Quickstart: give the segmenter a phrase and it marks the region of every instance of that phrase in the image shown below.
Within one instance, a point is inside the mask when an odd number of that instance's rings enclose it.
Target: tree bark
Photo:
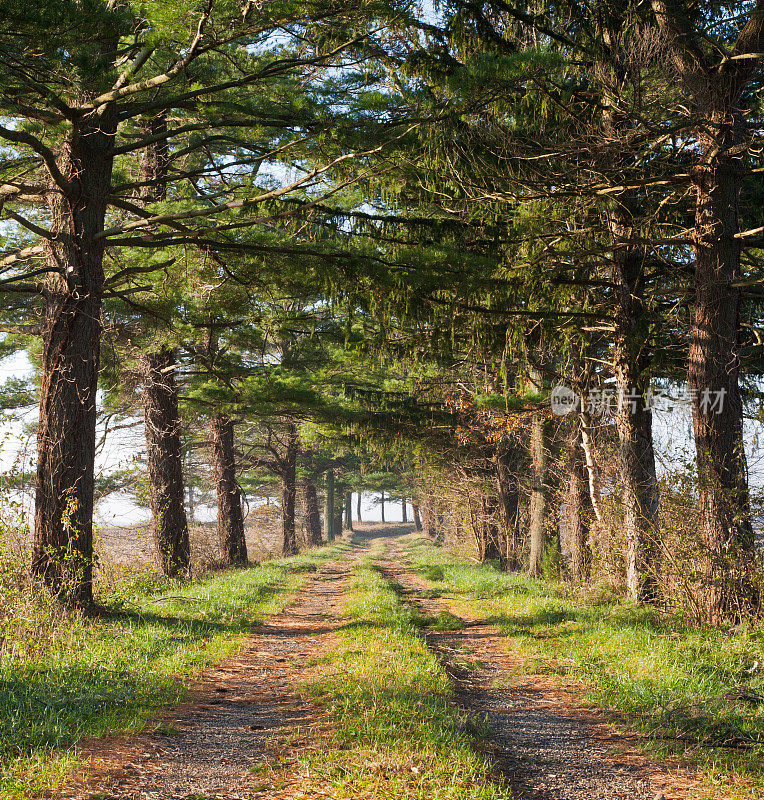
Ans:
[[[326,530],[326,534],[327,542],[334,542],[336,531],[335,524],[335,515],[334,511],[335,503],[334,472],[332,468],[328,468],[326,475],[326,484],[325,507],[324,522]]]
[[[323,542],[321,527],[320,514],[317,491],[315,484],[310,481],[304,481],[303,486],[303,496],[304,500],[307,542],[308,546],[320,546]]]
[[[529,531],[530,550],[529,565],[529,574],[534,577],[541,576],[541,565],[546,539],[545,535],[546,527],[549,495],[547,482],[548,460],[548,422],[542,414],[535,413],[531,423],[531,485]]]
[[[483,492],[481,505],[480,536],[478,550],[478,556],[481,563],[495,560],[501,562],[502,556],[500,541],[500,532],[497,520],[499,505],[498,498]]]
[[[404,497],[401,502],[402,508],[402,523],[408,523],[407,510],[407,502]]]
[[[413,519],[416,531],[421,532],[423,529],[419,505],[412,503]]]
[[[381,519],[382,523],[386,523],[385,516],[385,495],[383,490],[380,497],[381,513]]]
[[[652,430],[652,413],[647,404],[651,358],[649,347],[649,329],[643,306],[642,256],[631,247],[624,247],[614,254],[614,275],[618,297],[613,363],[618,399],[616,422],[619,439],[619,469],[622,488],[622,504],[626,545],[626,579],[629,596],[636,603],[652,602],[657,599],[658,537],[658,492]],[[621,241],[628,240],[632,231],[611,215],[611,229]]]
[[[282,532],[283,536],[282,553],[285,556],[295,555],[299,551],[296,528],[296,497],[297,479],[296,475],[298,451],[298,440],[297,429],[295,423],[288,423],[287,428],[287,441],[285,454],[282,460]]]
[[[212,449],[214,471],[217,493],[217,531],[222,560],[225,564],[242,566],[248,563],[243,514],[241,491],[237,480],[234,444],[234,426],[230,417],[223,414],[212,416],[211,425]]]
[[[424,531],[427,537],[435,541],[438,539],[438,532],[433,505],[432,497],[428,496],[426,498],[422,509],[423,513]]]
[[[581,429],[579,420],[575,420],[575,424],[570,433],[565,495],[564,536],[563,551],[568,563],[569,576],[574,582],[588,579],[591,563],[591,550],[589,544],[589,534],[593,512],[588,484],[586,462],[581,440]]]
[[[345,528],[349,531],[353,532],[352,517],[352,492],[345,492],[344,503],[344,522]]]
[[[172,577],[188,575],[190,567],[190,542],[185,507],[185,493],[182,468],[181,425],[178,410],[178,391],[174,372],[176,364],[174,351],[163,349],[158,352],[146,353],[141,357],[148,485],[157,568],[165,575]]]
[[[356,513],[357,520],[359,523],[362,522],[362,493],[360,490],[357,494]]]
[[[516,447],[511,445],[496,454],[497,491],[502,513],[503,534],[501,538],[502,564],[503,568],[512,571],[520,570],[522,566],[522,542],[520,528],[520,496],[518,483],[519,461],[519,454]]]
[[[72,129],[57,158],[57,167],[69,185],[67,189],[56,187],[47,195],[54,237],[46,242],[47,265],[54,270],[45,279],[46,310],[42,326],[41,379],[35,493],[35,525],[32,570],[65,601],[87,608],[92,602],[94,475],[97,385],[100,359],[101,315],[104,284],[104,239],[97,236],[103,231],[113,163],[111,153],[117,118],[112,110],[72,122]]]
[[[707,555],[708,613],[710,623],[720,625],[728,618],[739,618],[751,610],[756,598],[751,576],[755,560],[754,535],[751,523],[743,433],[742,403],[739,389],[740,349],[739,336],[740,290],[730,285],[740,278],[740,241],[734,238],[738,231],[740,174],[735,158],[712,154],[719,149],[722,153],[740,142],[739,129],[743,120],[736,120],[731,111],[723,110],[710,116],[709,127],[717,132],[713,140],[705,139],[702,150],[708,162],[696,171],[695,268],[695,309],[689,359],[689,380],[693,401],[693,423],[698,471],[701,520]]]
[[[695,190],[695,291],[688,374],[692,397],[702,534],[706,550],[707,612],[710,623],[717,625],[744,617],[755,607],[755,543],[751,524],[739,383],[741,290],[734,283],[740,279],[739,196],[749,137],[740,103],[758,67],[758,56],[764,48],[764,12],[758,2],[751,10],[734,43],[727,51],[736,57],[720,60],[715,50],[709,57],[702,31],[695,31],[681,3],[651,0],[658,24],[671,44],[670,55],[698,119],[696,158],[693,174]]]

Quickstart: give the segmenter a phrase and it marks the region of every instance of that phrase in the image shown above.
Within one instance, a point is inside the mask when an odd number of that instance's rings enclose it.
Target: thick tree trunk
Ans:
[[[323,543],[321,527],[320,514],[316,485],[309,481],[303,482],[303,494],[305,513],[305,521],[308,546],[319,546]]]
[[[352,517],[352,492],[345,492],[344,505],[344,527],[349,531],[353,532]]]
[[[334,542],[336,533],[335,522],[335,500],[334,471],[330,467],[326,474],[326,484],[325,507],[324,520],[327,542]]]
[[[241,492],[236,475],[234,440],[234,424],[229,416],[221,414],[213,417],[211,421],[212,452],[217,494],[217,528],[219,545],[223,562],[230,565],[246,565],[248,561],[246,545]]]
[[[404,497],[401,502],[402,523],[408,523],[407,508],[407,501]]]
[[[178,391],[175,377],[176,355],[169,349],[153,353],[146,353],[141,358],[147,466],[147,479],[152,517],[152,527],[156,551],[157,568],[165,575],[174,577],[188,574],[190,566],[190,542],[184,501],[185,497],[182,466],[181,425],[178,410]]]
[[[285,557],[298,553],[298,546],[296,526],[296,499],[297,479],[296,475],[298,451],[298,442],[297,429],[293,422],[287,425],[287,440],[286,451],[282,460],[282,532],[283,536],[282,553]]]
[[[738,37],[727,49],[735,56],[719,60],[716,50],[707,50],[705,32],[695,29],[682,4],[650,0],[656,19],[670,46],[668,52],[698,121],[697,160],[692,174],[696,192],[694,241],[695,253],[695,283],[694,314],[689,356],[689,382],[692,395],[702,534],[707,555],[706,568],[708,585],[707,614],[712,625],[745,617],[756,605],[755,576],[755,547],[750,514],[739,383],[740,355],[740,288],[734,284],[740,279],[739,193],[750,140],[742,107],[751,104],[750,84],[758,69],[758,57],[764,47],[764,14],[759,4],[753,5],[737,19]]]
[[[356,511],[356,516],[358,523],[362,522],[362,493],[360,490],[357,494]]]
[[[695,308],[689,358],[689,380],[693,401],[693,423],[696,447],[702,531],[707,554],[708,604],[709,621],[715,625],[743,616],[752,609],[755,599],[752,577],[755,566],[754,536],[751,522],[743,434],[742,405],[739,387],[740,350],[739,335],[741,290],[733,285],[740,277],[741,241],[734,236],[738,233],[740,174],[736,156],[726,155],[728,149],[739,143],[742,121],[724,109],[710,117],[708,128],[717,132],[716,136],[703,142],[704,162],[696,169],[695,268]]]
[[[104,239],[97,236],[103,231],[107,199],[111,184],[113,136],[116,126],[113,113],[77,121],[56,162],[69,187],[57,187],[49,193],[50,226],[55,236],[46,243],[48,266],[54,269],[45,280],[46,309],[43,324],[40,395],[35,494],[35,526],[32,568],[63,600],[85,607],[92,603],[92,586],[94,479],[96,399],[100,354]]]
[[[423,529],[419,505],[412,503],[413,519],[416,531],[421,532]]]

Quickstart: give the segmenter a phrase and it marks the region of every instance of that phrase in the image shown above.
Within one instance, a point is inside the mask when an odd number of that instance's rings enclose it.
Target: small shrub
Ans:
[[[431,582],[439,582],[445,580],[445,571],[443,567],[439,565],[432,565],[425,568],[422,574],[425,579]]]
[[[464,629],[466,627],[465,622],[458,617],[446,610],[443,610],[438,616],[434,623],[430,624],[430,629],[434,631],[455,631]]]

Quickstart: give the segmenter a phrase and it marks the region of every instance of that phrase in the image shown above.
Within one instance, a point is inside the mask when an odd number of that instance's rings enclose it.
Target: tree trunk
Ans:
[[[362,522],[362,493],[360,490],[357,494],[356,513],[357,520],[359,523]]]
[[[229,565],[246,565],[248,561],[242,505],[241,491],[236,476],[234,441],[234,425],[229,416],[221,414],[213,417],[211,421],[212,451],[217,493],[217,528],[219,545],[223,562]]]
[[[589,532],[593,514],[590,496],[585,455],[582,447],[580,423],[577,419],[570,435],[570,439],[565,494],[564,534],[563,551],[567,561],[570,576],[573,581],[580,581],[588,578],[591,560],[591,551],[589,545]]]
[[[352,517],[352,492],[345,492],[344,505],[344,522],[345,528],[349,531],[353,532]]]
[[[317,491],[315,484],[306,480],[303,484],[303,494],[304,500],[307,541],[308,546],[319,546],[323,543]]]
[[[543,414],[535,413],[531,423],[531,439],[530,443],[532,468],[531,473],[531,482],[529,536],[530,545],[529,574],[534,577],[539,577],[541,573],[541,565],[545,544],[545,536],[548,507],[548,489],[547,480],[548,458],[548,424]]]
[[[419,505],[412,503],[413,519],[416,531],[421,532],[423,529]]]
[[[336,533],[334,508],[335,504],[334,472],[331,468],[327,470],[326,479],[325,514],[324,514],[327,542],[334,542]]]
[[[407,508],[407,501],[404,497],[401,502],[402,523],[408,523]]]
[[[626,580],[630,598],[637,603],[652,602],[657,599],[658,538],[658,493],[652,431],[652,414],[646,403],[649,381],[646,370],[650,363],[646,343],[643,339],[639,348],[631,335],[634,331],[626,331],[619,324],[614,359],[618,404],[616,420],[619,439],[619,471],[622,488],[623,523],[626,540]],[[633,324],[642,326],[639,319],[632,318]]]
[[[694,29],[681,4],[651,0],[657,23],[671,46],[668,52],[698,121],[697,157],[692,174],[696,192],[694,241],[695,255],[695,284],[694,313],[689,355],[689,381],[692,397],[702,534],[706,550],[707,610],[709,621],[716,625],[745,617],[755,606],[755,544],[751,522],[743,435],[741,395],[739,390],[741,289],[734,284],[740,279],[739,194],[750,139],[742,106],[751,104],[750,84],[758,69],[758,56],[764,47],[764,15],[758,3],[740,16],[737,38],[727,49],[736,57],[719,60],[714,49],[707,55],[704,32]]]
[[[282,461],[282,530],[283,536],[282,555],[287,556],[294,555],[299,551],[296,528],[296,496],[297,480],[296,476],[298,449],[298,442],[297,429],[295,423],[288,423],[287,428],[287,438],[286,451]]]
[[[144,409],[148,488],[152,515],[152,526],[156,552],[157,568],[166,576],[188,575],[190,567],[190,542],[185,507],[185,493],[182,468],[181,425],[178,410],[178,391],[175,376],[175,351],[164,349],[154,353],[146,353],[141,357],[144,386]]]
[[[481,518],[479,527],[480,535],[478,547],[478,555],[481,562],[496,560],[501,562],[502,558],[500,543],[500,532],[497,520],[499,505],[498,498],[483,493],[482,498]]]
[[[385,516],[385,496],[384,492],[381,492],[380,502],[381,508],[381,519],[382,523],[386,523]]]
[[[59,187],[47,194],[54,237],[46,242],[47,265],[53,269],[45,279],[46,306],[42,329],[41,377],[35,493],[35,525],[32,570],[65,601],[84,607],[92,603],[94,475],[97,385],[100,355],[104,239],[96,237],[103,231],[107,199],[111,185],[113,135],[116,129],[116,115],[111,110],[101,115],[93,114],[76,122],[56,161],[59,170],[69,185],[66,189]]]
[[[755,562],[754,536],[751,522],[743,435],[742,406],[739,388],[740,348],[739,340],[740,290],[732,285],[740,276],[741,241],[734,236],[738,232],[740,175],[735,156],[724,156],[725,151],[741,141],[737,131],[743,123],[730,113],[723,111],[710,117],[709,128],[716,131],[716,136],[703,142],[704,164],[696,170],[695,269],[695,308],[689,359],[689,379],[693,402],[693,423],[696,447],[702,531],[707,554],[708,614],[710,623],[719,625],[728,619],[740,618],[753,608],[755,593],[751,580]]]
[[[424,531],[427,537],[433,540],[437,540],[438,536],[438,530],[435,518],[432,499],[429,495],[425,500],[422,511],[423,513]]]
[[[503,568],[512,571],[519,570],[522,566],[522,544],[520,528],[520,498],[518,482],[519,462],[519,455],[516,447],[510,446],[496,454],[497,491],[502,513],[503,533],[501,545]]]

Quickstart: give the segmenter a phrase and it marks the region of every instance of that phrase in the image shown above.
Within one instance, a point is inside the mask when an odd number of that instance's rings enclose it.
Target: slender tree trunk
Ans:
[[[357,494],[356,510],[356,514],[357,520],[360,524],[362,521],[362,493],[360,490]]]
[[[352,517],[352,492],[346,492],[344,502],[344,518],[345,528],[350,531],[353,532]]]
[[[334,472],[331,468],[327,470],[326,477],[325,516],[324,514],[327,541],[332,543],[335,539],[336,530],[335,525],[335,499],[334,476]]]
[[[530,550],[529,571],[530,576],[538,577],[541,573],[541,563],[544,550],[549,496],[547,481],[548,459],[548,423],[542,414],[538,413],[533,415],[531,426],[531,460],[532,464],[529,531]]]
[[[383,490],[380,497],[381,513],[381,519],[382,523],[386,523],[385,516],[385,495]]]
[[[335,499],[334,514],[334,527],[335,535],[342,536],[343,527],[344,493],[335,491],[334,495]]]
[[[248,561],[242,505],[241,491],[236,476],[234,441],[234,424],[229,416],[221,414],[211,418],[212,451],[217,493],[217,527],[219,544],[223,563],[231,565],[246,565]]]
[[[192,483],[188,480],[186,471],[186,486],[187,508],[187,522],[191,527],[195,521],[195,498],[194,489]]]
[[[296,474],[298,451],[298,442],[297,429],[295,423],[289,423],[287,427],[287,441],[286,450],[282,463],[282,523],[283,541],[282,552],[285,557],[298,553],[298,545],[296,527]]]
[[[164,574],[172,577],[188,574],[190,567],[190,542],[184,501],[185,497],[182,466],[181,425],[178,410],[178,393],[174,370],[176,363],[174,350],[162,350],[158,352],[144,354],[141,359],[144,384],[144,409],[147,467],[147,479],[152,517],[152,526],[156,551],[157,567]]]
[[[502,539],[502,564],[505,569],[513,571],[519,570],[522,566],[520,520],[520,498],[518,482],[519,458],[518,449],[511,445],[496,455],[497,492],[502,511],[503,534]]]
[[[485,562],[491,560],[497,560],[501,562],[502,558],[500,543],[500,532],[497,520],[499,507],[498,498],[483,493],[482,498],[481,518],[479,527],[480,537],[478,549],[480,562]]]
[[[578,419],[570,434],[565,493],[565,512],[563,521],[565,545],[563,549],[567,557],[569,573],[572,580],[579,581],[588,578],[591,561],[591,551],[589,545],[589,532],[593,514],[588,484],[587,468],[581,440],[581,427]]]
[[[413,519],[416,531],[421,532],[423,529],[419,505],[412,503]]]
[[[50,227],[55,236],[46,243],[48,266],[54,269],[45,279],[46,308],[42,328],[41,376],[35,493],[35,525],[32,571],[46,582],[63,600],[87,608],[92,602],[94,475],[97,385],[100,359],[101,316],[104,282],[103,263],[105,239],[97,237],[103,231],[107,200],[111,184],[113,135],[116,129],[116,117],[112,110],[100,115],[93,114],[72,123],[72,130],[57,157],[57,166],[69,186],[65,188],[57,187],[49,193]]]
[[[614,366],[618,396],[618,405],[616,421],[620,445],[619,457],[623,515],[626,540],[626,577],[629,596],[636,603],[651,602],[657,599],[658,536],[658,494],[652,431],[652,414],[646,403],[649,381],[647,370],[650,361],[641,312],[629,313],[625,309],[641,295],[632,282],[620,284],[619,289],[626,296],[621,298],[620,311],[625,312],[617,324]]]
[[[407,501],[404,497],[401,502],[402,523],[408,523],[407,508]]]
[[[323,543],[321,527],[320,514],[316,485],[309,481],[303,482],[303,493],[305,513],[307,540],[308,546],[319,546]]]

